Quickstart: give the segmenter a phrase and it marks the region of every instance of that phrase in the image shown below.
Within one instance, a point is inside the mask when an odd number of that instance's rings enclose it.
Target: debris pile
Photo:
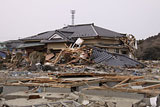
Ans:
[[[113,53],[107,52],[106,50],[94,47],[84,46],[83,47],[77,48],[67,48],[61,51],[58,55],[55,61],[54,60],[54,64],[62,64],[69,65],[69,64],[85,65],[99,63],[104,64],[108,66],[120,67],[135,68],[144,68],[145,66],[145,65],[124,55]]]
[[[35,65],[40,65],[40,66],[44,64],[45,58],[44,54],[41,52],[33,51],[33,52],[29,54],[30,70],[34,71],[37,70],[37,66]],[[40,68],[39,67],[39,69],[40,69]]]
[[[134,45],[136,45],[136,40],[134,36],[130,34],[124,37],[121,37],[120,39],[124,44],[126,46],[129,48],[130,52],[132,52],[133,55],[135,51],[135,47],[136,48],[138,47]]]
[[[92,49],[87,48],[89,47],[83,46],[79,48],[67,48],[61,51],[58,55],[54,62],[54,64],[76,64],[83,65],[87,64],[92,63],[90,57],[92,53]]]
[[[102,64],[108,66],[118,67],[125,68],[144,68],[145,66],[145,65],[124,55],[113,53],[107,52],[106,50],[94,47],[88,46],[84,46],[80,47],[73,47],[75,48],[69,47],[64,49],[57,54],[52,53],[48,54],[41,52],[34,51],[29,54],[29,56],[24,55],[21,53],[20,52],[13,55],[11,59],[9,58],[8,57],[6,62],[5,60],[6,69],[17,70],[27,70],[31,71],[42,70],[55,70],[53,69],[57,66],[63,67],[61,66],[69,66],[73,68],[77,67],[81,67],[81,68],[96,64]],[[2,63],[2,57],[0,60],[1,61],[0,63]],[[0,65],[1,67],[2,65],[2,64]]]
[[[6,66],[6,69],[10,69],[1,72],[1,84],[0,88],[1,96],[5,101],[1,100],[3,106],[26,106],[31,107],[35,106],[42,107],[46,106],[53,107],[51,106],[57,107],[61,106],[70,107],[95,107],[99,106],[106,107],[120,107],[118,106],[129,107],[152,106],[154,105],[159,106],[158,100],[159,102],[160,86],[160,78],[158,68],[154,69],[155,66],[159,67],[159,63],[152,63],[154,66],[146,66],[142,63],[132,59],[124,55],[119,54],[115,53],[111,53],[103,49],[85,45],[80,47],[68,47],[62,50],[58,53],[49,53],[35,51],[31,52],[28,56],[22,53],[17,53],[11,57],[7,57],[7,61],[0,57],[0,65],[1,69]],[[24,102],[17,104],[15,102]]]

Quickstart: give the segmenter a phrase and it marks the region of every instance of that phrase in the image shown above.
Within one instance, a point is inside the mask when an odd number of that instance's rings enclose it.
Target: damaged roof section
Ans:
[[[92,52],[92,57],[91,55],[92,60],[96,63],[102,63],[109,66],[114,66],[125,67],[132,68],[137,67],[144,68],[145,66],[145,65],[141,63],[126,56],[121,54],[107,52],[106,50],[94,47],[92,47],[93,51]]]

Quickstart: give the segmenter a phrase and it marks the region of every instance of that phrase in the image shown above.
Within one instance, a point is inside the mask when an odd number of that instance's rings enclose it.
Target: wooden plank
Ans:
[[[125,83],[131,79],[129,78],[127,78],[125,79],[116,85],[115,84],[114,88],[119,86],[123,84],[124,83]]]
[[[103,86],[108,88],[109,86],[107,84],[103,84]]]
[[[106,76],[103,78],[116,78],[114,79],[118,78],[125,79],[127,78],[131,78],[131,80],[142,79],[145,77],[141,76],[121,76],[115,75],[117,76]]]
[[[82,80],[74,81],[68,80],[70,81],[66,80],[68,81],[63,81],[63,79],[61,80],[56,80],[42,81],[34,81],[30,83],[27,82],[23,83],[25,82],[13,83],[6,83],[5,85],[20,86],[43,86],[45,85],[47,87],[69,87],[82,86],[88,84],[93,84],[103,82],[114,81],[112,82],[122,81],[122,79],[111,79],[113,78],[109,79],[97,78],[98,79],[88,80]]]
[[[62,50],[57,57],[54,62],[55,65],[58,61],[59,61],[60,57],[64,51],[65,50]]]
[[[122,79],[115,79],[117,80],[113,79],[96,79],[98,80],[86,81],[86,83],[84,81],[80,82],[74,82],[72,85],[71,83],[72,87],[78,86],[82,86],[86,84],[87,83],[88,84],[94,84],[98,83],[111,82],[109,81],[113,82],[122,81]]]
[[[129,76],[131,79],[132,80],[140,79],[144,79],[144,76]]]
[[[158,80],[143,80],[147,83],[152,84],[160,84],[160,81]]]
[[[115,88],[127,87],[137,85],[142,85],[146,83],[147,82],[141,81],[137,82],[132,82],[124,84],[119,85]]]
[[[28,86],[26,87],[31,86],[36,86],[45,87],[49,87],[62,88],[70,88],[71,86],[70,85],[58,84],[51,84],[47,83],[47,84],[33,83],[7,83],[3,85],[8,86]]]
[[[53,73],[48,73],[48,75],[54,75],[60,77],[65,77],[70,76],[68,77],[72,76],[76,77],[81,76],[93,76],[91,77],[96,76],[103,76],[101,77],[108,76],[104,78],[108,78],[111,77],[112,78],[113,77],[118,78],[114,76],[116,76],[116,74],[106,74],[92,73],[61,73],[57,74]]]
[[[154,84],[156,85],[152,85],[144,87],[142,88],[144,89],[153,89],[160,88],[160,84]]]
[[[47,55],[46,54],[45,60],[49,61],[53,56],[54,58],[54,54],[52,53]]]
[[[47,106],[50,107],[54,107],[52,105],[48,103]]]

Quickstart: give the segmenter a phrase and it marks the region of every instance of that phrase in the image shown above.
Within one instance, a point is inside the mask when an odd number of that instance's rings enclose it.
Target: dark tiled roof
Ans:
[[[113,37],[122,37],[126,35],[124,35],[119,33],[106,29],[96,26],[93,24],[83,24],[79,25],[69,25],[60,29],[54,31],[50,31],[38,34],[38,35],[33,36],[21,39],[22,40],[47,40],[51,37],[56,33],[60,33],[61,35],[64,39],[69,38],[89,37],[97,37],[95,36],[110,37],[108,38]]]
[[[51,39],[52,35],[50,38],[50,40],[41,40],[42,43],[47,43],[60,42],[73,42],[73,40],[69,37],[74,33],[72,32],[63,31],[55,30],[55,34],[57,34],[63,38],[55,38]],[[53,34],[53,36],[54,36],[54,35]]]
[[[19,40],[8,40],[10,41],[5,41],[4,43],[8,49],[16,48],[20,45],[24,43],[23,42]]]
[[[71,38],[71,36],[74,32],[62,31],[56,30],[61,34],[62,34],[64,38]]]
[[[10,40],[2,42],[5,44],[10,43],[24,43],[22,41],[18,40]]]
[[[92,50],[92,55],[91,57],[95,63],[102,63],[106,65],[112,66],[125,67],[139,67],[144,68],[145,66],[145,65],[141,63],[126,56],[121,54],[115,53],[111,53],[105,50],[99,48],[93,47],[92,46],[93,52]]]
[[[54,31],[50,31],[38,34],[34,36],[27,37],[20,40],[47,40],[53,36],[53,35],[57,33],[57,34],[61,36],[62,38],[67,39],[73,34],[73,32],[61,31],[56,30]]]
[[[99,36],[110,37],[122,37],[125,36],[121,34],[110,30],[106,29],[96,26],[94,26],[95,31],[97,32]]]
[[[82,25],[70,25],[61,29],[58,30],[63,31],[67,31],[74,32],[72,36],[71,34],[71,37],[84,37],[97,36],[97,35],[92,27],[92,24],[84,24]]]
[[[110,37],[108,38],[113,37],[123,37],[124,35],[110,30],[106,29],[96,26],[93,24],[83,24],[81,25],[70,25],[61,29],[58,30],[63,31],[69,31],[74,32],[72,36],[71,34],[71,37],[93,37],[97,36]]]
[[[45,32],[32,36],[21,39],[22,40],[45,40],[51,37],[55,32],[56,31],[47,31],[49,32]]]
[[[63,39],[67,40],[72,39],[70,38],[73,33],[74,32],[62,31],[57,30],[54,32],[63,38]]]

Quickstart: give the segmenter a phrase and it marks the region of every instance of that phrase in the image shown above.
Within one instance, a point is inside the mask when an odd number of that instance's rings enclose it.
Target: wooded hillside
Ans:
[[[147,60],[160,60],[160,32],[158,35],[152,36],[144,40],[139,40],[138,43],[138,49],[136,53],[138,59]]]

